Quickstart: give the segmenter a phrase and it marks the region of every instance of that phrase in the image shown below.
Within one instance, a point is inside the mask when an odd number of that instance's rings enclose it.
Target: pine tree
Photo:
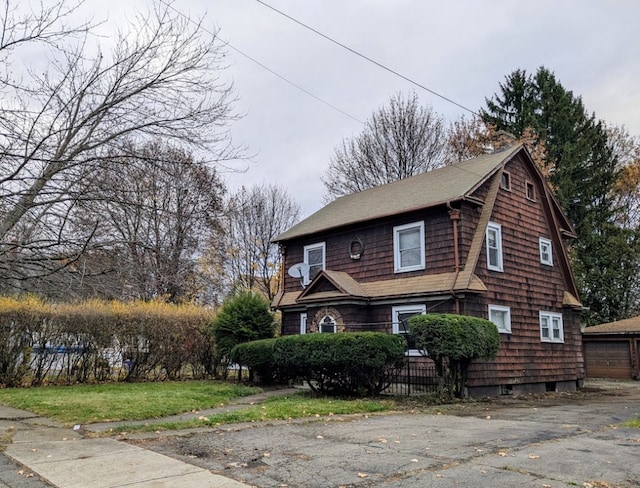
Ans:
[[[521,137],[526,130],[533,130],[545,147],[544,166],[543,170],[561,205],[574,225],[578,236],[572,253],[574,273],[581,289],[583,304],[590,309],[584,316],[587,325],[628,317],[633,307],[628,284],[640,271],[636,231],[625,230],[616,224],[616,214],[622,210],[616,207],[612,190],[616,182],[619,168],[602,122],[587,112],[580,98],[564,88],[549,70],[541,66],[533,77],[522,70],[517,70],[507,77],[505,84],[500,84],[501,94],[486,100],[487,109],[481,111],[484,122]]]

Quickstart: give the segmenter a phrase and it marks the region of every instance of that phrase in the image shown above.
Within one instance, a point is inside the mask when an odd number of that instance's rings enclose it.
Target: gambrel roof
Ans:
[[[484,155],[455,164],[439,168],[435,170],[338,198],[277,237],[273,242],[280,242],[345,226],[377,219],[462,200],[473,200],[472,194],[488,179],[498,171],[517,153],[525,150],[522,144],[496,153]],[[563,228],[572,232],[570,223],[564,219]]]

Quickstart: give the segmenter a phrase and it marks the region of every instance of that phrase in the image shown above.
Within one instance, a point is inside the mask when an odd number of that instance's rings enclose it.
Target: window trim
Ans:
[[[319,248],[323,249],[322,250],[322,264],[321,270],[325,270],[326,262],[326,247],[325,242],[316,243],[304,246],[303,251],[303,262],[308,265],[311,266],[309,263],[309,251]],[[308,285],[312,281],[309,277],[309,272],[303,278],[303,284]]]
[[[553,255],[552,253],[553,249],[552,242],[549,238],[539,237],[539,241],[540,263],[549,266],[553,266]],[[549,260],[545,260],[543,257],[543,245],[548,245],[548,250]]]
[[[338,327],[337,320],[332,316],[328,314],[326,314],[318,323],[318,333],[332,333],[334,334],[338,332]],[[328,318],[332,323],[333,327],[333,332],[325,332],[322,330],[323,324]]]
[[[307,312],[302,312],[304,313],[300,313],[300,334],[306,334],[307,332],[307,321],[308,317]]]
[[[400,273],[426,269],[425,268],[425,254],[426,250],[425,241],[425,228],[424,221],[419,221],[393,227],[393,241],[394,263],[394,273]],[[419,228],[420,250],[420,263],[415,265],[401,267],[400,242],[399,236],[401,232],[413,228]]]
[[[534,183],[531,181],[527,180],[526,182],[525,180],[525,196],[528,201],[535,202],[537,201],[536,196],[536,191]]]
[[[511,334],[512,330],[511,329],[511,318],[510,307],[492,304],[488,304],[488,314],[489,320],[493,322],[500,333],[504,333]],[[502,312],[506,312],[505,321],[505,328],[501,328],[493,321],[491,317],[492,311]]]
[[[502,243],[502,225],[494,222],[489,222],[487,225],[486,235],[485,238],[486,252],[487,268],[493,271],[503,272],[504,270],[503,256]],[[491,249],[489,243],[489,233],[490,229],[496,231],[497,253],[497,257],[498,263],[494,265],[491,263],[490,252]]]
[[[511,173],[503,170],[501,177],[500,187],[504,190],[507,191],[511,191]]]
[[[426,315],[426,304],[410,304],[408,305],[402,305],[392,306],[392,334],[401,334],[399,326],[400,323],[398,319],[398,313],[416,312],[415,316],[416,315]],[[420,350],[416,349],[407,349],[406,355],[411,356],[421,356]]]
[[[552,312],[548,311],[540,311],[539,314],[540,336],[541,342],[554,343],[564,343],[563,317],[561,313]],[[553,319],[559,319],[559,337],[554,339],[553,335]],[[549,321],[549,337],[544,337],[543,332],[543,318],[547,318]]]

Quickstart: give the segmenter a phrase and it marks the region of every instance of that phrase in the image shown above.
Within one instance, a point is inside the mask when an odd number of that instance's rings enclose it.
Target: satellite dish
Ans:
[[[288,273],[290,277],[302,279],[303,277],[308,275],[309,269],[309,265],[306,263],[298,263],[293,265],[288,269]]]

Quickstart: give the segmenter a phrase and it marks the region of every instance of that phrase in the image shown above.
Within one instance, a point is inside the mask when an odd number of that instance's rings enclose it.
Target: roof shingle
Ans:
[[[466,198],[480,185],[517,152],[523,147],[519,145],[503,151],[485,155],[401,180],[338,198],[277,237],[273,242],[279,242],[343,226],[408,212]]]

